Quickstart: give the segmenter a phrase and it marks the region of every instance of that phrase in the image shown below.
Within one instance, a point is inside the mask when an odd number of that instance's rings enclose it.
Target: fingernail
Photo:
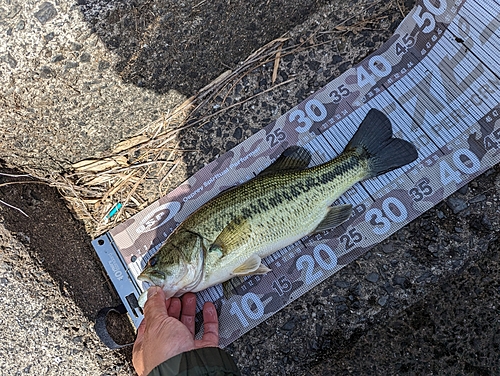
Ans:
[[[153,286],[148,289],[148,293],[147,295],[148,299],[152,298],[154,296],[158,293],[159,289],[159,287],[157,286]]]

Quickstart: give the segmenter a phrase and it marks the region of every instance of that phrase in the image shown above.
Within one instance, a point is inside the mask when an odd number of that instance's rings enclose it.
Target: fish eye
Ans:
[[[155,266],[157,262],[157,258],[156,255],[152,257],[149,261],[149,265],[151,266]]]

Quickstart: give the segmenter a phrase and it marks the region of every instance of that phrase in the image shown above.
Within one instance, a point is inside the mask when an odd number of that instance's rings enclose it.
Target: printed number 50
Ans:
[[[419,5],[415,8],[415,12],[413,14],[413,18],[419,27],[422,27],[426,22],[428,22],[427,26],[422,29],[423,33],[428,33],[434,30],[435,24],[435,19],[432,14],[436,15],[441,15],[446,11],[447,7],[447,2],[444,0],[438,0],[438,7],[434,6],[429,0],[423,0],[425,7],[430,11],[421,13],[423,9],[421,5]]]

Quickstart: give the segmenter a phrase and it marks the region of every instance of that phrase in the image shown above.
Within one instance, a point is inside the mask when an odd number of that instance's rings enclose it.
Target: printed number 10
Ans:
[[[242,297],[240,302],[241,308],[236,301],[232,302],[230,311],[231,315],[236,315],[240,322],[243,327],[248,327],[249,323],[247,317],[254,320],[260,319],[264,313],[264,306],[261,300],[256,294],[249,292]]]

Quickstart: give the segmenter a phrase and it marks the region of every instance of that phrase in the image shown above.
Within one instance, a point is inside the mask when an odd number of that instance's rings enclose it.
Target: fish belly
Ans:
[[[251,183],[244,187],[240,193],[236,188],[230,202],[239,204],[227,205],[232,209],[233,217],[242,218],[249,223],[247,227],[249,233],[240,234],[245,237],[245,242],[239,247],[226,250],[222,257],[208,255],[205,264],[205,277],[203,283],[196,289],[198,291],[234,277],[232,272],[254,254],[264,258],[277,251],[295,242],[314,231],[327,214],[329,207],[339,196],[364,176],[363,166],[355,165],[351,168],[343,168],[343,173],[333,177],[323,178],[320,171],[308,171],[272,176],[268,179],[255,180],[253,187]],[[218,210],[219,217],[225,210]]]

